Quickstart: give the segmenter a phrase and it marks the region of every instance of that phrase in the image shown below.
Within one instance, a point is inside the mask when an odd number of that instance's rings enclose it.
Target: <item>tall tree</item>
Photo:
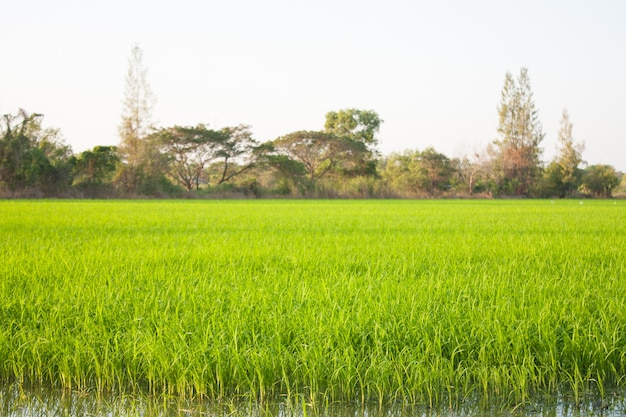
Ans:
[[[560,128],[558,134],[558,154],[555,161],[560,168],[563,191],[568,194],[576,190],[580,184],[582,177],[582,172],[578,166],[583,162],[582,157],[582,153],[585,147],[583,143],[575,143],[572,133],[573,126],[570,120],[568,111],[564,108],[560,123]]]
[[[527,68],[522,68],[516,82],[510,73],[506,73],[504,85],[501,92],[501,100],[498,107],[499,119],[498,133],[499,138],[494,141],[493,153],[497,178],[496,179],[502,191],[509,192],[519,195],[529,195],[540,173],[540,157],[542,152],[540,145],[544,137],[541,124],[538,119],[538,113],[534,102]]]
[[[126,75],[122,117],[121,123],[119,127],[120,143],[117,149],[122,163],[117,174],[117,181],[127,193],[134,193],[138,190],[142,175],[153,175],[155,170],[154,160],[158,155],[153,152],[154,148],[147,143],[146,138],[152,126],[152,112],[156,100],[147,81],[147,71],[143,62],[143,50],[136,44],[132,49],[128,62],[128,70]]]

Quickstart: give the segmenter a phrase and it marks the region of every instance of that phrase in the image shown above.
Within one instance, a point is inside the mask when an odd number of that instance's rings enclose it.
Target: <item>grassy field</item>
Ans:
[[[315,401],[401,401],[433,404],[475,397],[521,402],[532,396],[569,388],[576,392],[626,385],[626,201],[547,201],[0,201],[0,377],[103,392],[139,390],[219,399],[245,395],[257,399],[284,397]]]

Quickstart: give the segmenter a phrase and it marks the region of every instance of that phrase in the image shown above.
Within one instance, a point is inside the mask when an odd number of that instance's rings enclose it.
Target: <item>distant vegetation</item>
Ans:
[[[298,403],[372,401],[456,405],[475,398],[519,404],[534,396],[570,391],[580,400],[590,389],[604,396],[613,387],[624,387],[626,370],[626,257],[626,212],[621,201],[449,201],[261,201],[0,201],[0,257],[0,379],[101,392],[143,391],[220,399],[244,396],[259,400],[281,398]]]
[[[99,146],[75,155],[63,141],[59,131],[42,127],[42,115],[19,110],[16,115],[4,115],[0,121],[0,196],[137,197],[286,197],[403,198],[436,197],[610,197],[616,192],[626,194],[626,178],[609,165],[585,165],[582,156],[584,144],[573,139],[573,128],[568,112],[564,109],[558,136],[559,150],[554,160],[546,162],[541,159],[543,131],[534,102],[527,69],[523,68],[516,80],[510,73],[506,74],[498,109],[499,125],[496,139],[483,151],[460,158],[451,158],[430,147],[383,155],[378,152],[378,132],[383,120],[374,110],[344,109],[327,113],[324,128],[318,131],[295,131],[265,143],[255,139],[250,127],[243,125],[212,129],[208,125],[155,127],[152,121],[152,108],[155,101],[147,81],[140,48],[134,47],[130,58],[121,123],[119,146]]]

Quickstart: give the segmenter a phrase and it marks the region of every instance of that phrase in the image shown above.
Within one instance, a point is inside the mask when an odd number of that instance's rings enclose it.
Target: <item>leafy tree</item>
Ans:
[[[619,177],[615,169],[609,165],[591,165],[585,169],[582,180],[582,189],[595,196],[610,198],[614,189],[618,186],[620,182]]]
[[[552,161],[543,171],[543,177],[540,185],[538,189],[538,195],[541,197],[555,197],[563,198],[568,194],[563,182],[563,168],[556,161]]]
[[[339,137],[345,137],[355,141],[363,143],[366,147],[366,151],[355,155],[350,164],[346,164],[343,168],[344,174],[352,176],[359,175],[371,176],[376,174],[376,160],[378,140],[376,136],[383,121],[376,112],[372,110],[344,109],[345,110],[333,111],[326,113],[325,132],[334,134]]]
[[[73,179],[73,153],[71,147],[65,143],[58,129],[48,128],[42,131],[37,142],[37,151],[41,156],[40,160],[42,160],[40,177],[39,181],[41,190],[48,195],[53,195],[68,190],[71,186]]]
[[[504,85],[501,92],[501,99],[498,109],[499,116],[498,139],[493,142],[492,152],[494,156],[494,160],[496,179],[501,190],[519,195],[529,195],[540,174],[540,162],[541,150],[539,146],[544,137],[541,124],[538,119],[537,111],[534,102],[527,69],[522,68],[516,82],[510,73],[506,74]]]
[[[258,166],[263,170],[272,172],[275,180],[271,185],[275,192],[283,195],[294,194],[299,188],[302,192],[306,186],[306,170],[303,163],[292,159],[288,155],[273,154],[273,146],[268,146],[268,144],[263,144],[258,159]]]
[[[415,150],[406,150],[400,153],[396,152],[390,154],[383,160],[382,167],[382,178],[394,191],[402,195],[415,195],[420,193],[421,189],[420,184],[423,180],[423,174],[420,169],[419,161],[419,151]]]
[[[421,152],[418,150],[407,150],[402,153],[392,153],[384,163],[383,177],[398,193],[406,195],[417,195],[425,193],[433,195],[438,192],[447,190],[450,186],[454,171],[451,161],[444,155],[437,152],[434,148],[430,147]]]
[[[84,151],[75,157],[74,168],[74,185],[90,193],[95,193],[106,187],[110,182],[119,162],[119,159],[116,146],[97,146],[90,150]]]
[[[147,79],[147,71],[143,63],[143,50],[136,44],[132,49],[125,81],[125,86],[122,117],[119,132],[121,141],[117,149],[122,163],[118,170],[116,181],[126,193],[134,194],[139,190],[142,181],[160,175],[159,169],[160,165],[158,160],[159,156],[146,138],[152,126],[152,111],[156,100],[153,95]]]
[[[333,111],[326,113],[325,131],[340,136],[346,136],[363,143],[372,149],[379,144],[376,136],[383,121],[375,111],[370,110],[344,109],[346,110]]]
[[[151,135],[151,139],[155,141],[166,160],[168,176],[188,191],[199,189],[201,181],[207,183],[208,179],[203,175],[210,162],[216,159],[222,143],[227,140],[225,133],[209,129],[206,124],[200,124],[194,127],[185,127],[177,126],[161,129]]]
[[[626,174],[622,173],[617,173],[620,177],[620,183],[616,189],[614,191],[618,194],[623,195],[621,196],[626,196]]]
[[[70,162],[71,148],[63,142],[59,130],[55,129],[42,129],[41,122],[43,115],[39,114],[30,114],[20,108],[16,115],[4,115],[0,122],[0,183],[12,191],[20,191],[29,188],[35,188],[47,194],[51,195],[69,188],[71,181],[71,167]]]
[[[284,155],[302,164],[307,174],[308,179],[313,186],[322,178],[333,172],[342,163],[350,161],[357,156],[367,151],[364,143],[344,136],[337,136],[332,133],[320,131],[297,131],[279,138],[271,143],[277,155]]]
[[[147,139],[155,141],[157,147],[166,161],[168,176],[188,191],[200,188],[200,184],[213,182],[217,185],[225,183],[253,167],[258,156],[256,150],[258,144],[252,137],[249,126],[243,125],[222,128],[218,131],[209,129],[207,124],[200,124],[194,127],[186,127],[176,126],[168,128],[163,128],[150,135]]]
[[[583,162],[582,157],[582,153],[584,150],[584,143],[575,143],[573,138],[572,131],[573,126],[570,120],[568,112],[564,108],[560,123],[560,129],[558,133],[558,154],[555,161],[560,168],[561,177],[560,196],[562,197],[577,190],[581,183],[582,177],[582,170],[579,169],[579,165]]]
[[[450,186],[451,180],[454,170],[448,157],[434,150],[434,148],[430,147],[422,151],[419,159],[421,164],[422,171],[425,175],[425,180],[423,183],[423,189],[431,194],[431,195],[438,191],[446,191]]]
[[[21,108],[16,115],[7,114],[3,116],[0,132],[2,135],[2,141],[0,144],[0,183],[12,190],[16,190],[23,189],[32,182],[32,176],[29,170],[32,155],[32,151],[35,146],[36,139],[36,135],[40,128],[40,119],[43,115],[35,114],[29,114]]]
[[[234,127],[225,127],[219,131],[223,136],[216,153],[217,162],[213,165],[217,172],[217,183],[218,185],[228,181],[248,170],[254,167],[258,152],[255,151],[259,143],[253,139],[249,126],[245,125],[241,125]]]

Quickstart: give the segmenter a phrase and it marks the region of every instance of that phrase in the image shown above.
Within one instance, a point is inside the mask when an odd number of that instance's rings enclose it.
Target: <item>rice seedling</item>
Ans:
[[[626,369],[626,206],[612,202],[476,201],[0,201],[0,378],[103,392],[135,392],[228,399],[244,396],[261,401],[288,396],[293,404],[362,401],[455,404],[473,397],[519,404],[534,395],[570,389],[579,395],[587,390],[623,386]]]

